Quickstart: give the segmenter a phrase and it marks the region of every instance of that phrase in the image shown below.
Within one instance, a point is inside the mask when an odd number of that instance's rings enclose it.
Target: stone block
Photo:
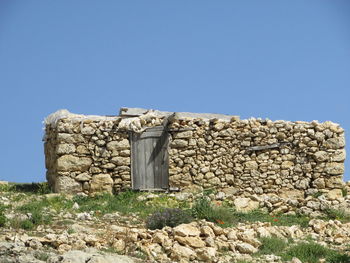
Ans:
[[[92,163],[92,159],[88,157],[79,157],[71,155],[63,155],[57,159],[57,170],[65,172],[78,171],[82,172],[87,171],[90,167]]]

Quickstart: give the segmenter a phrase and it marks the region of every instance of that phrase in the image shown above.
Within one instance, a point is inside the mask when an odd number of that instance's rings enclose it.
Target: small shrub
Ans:
[[[174,227],[183,223],[188,223],[192,221],[192,217],[189,214],[189,213],[183,210],[175,208],[168,208],[154,213],[150,216],[149,216],[146,221],[147,228],[154,230],[155,229],[160,229],[166,226]]]

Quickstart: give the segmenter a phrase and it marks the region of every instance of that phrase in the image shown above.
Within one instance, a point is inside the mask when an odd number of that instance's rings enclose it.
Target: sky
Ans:
[[[171,111],[205,112],[238,115],[242,118],[259,117],[274,120],[332,121],[340,124],[348,132],[350,127],[350,0],[264,0],[223,0],[219,1],[195,0],[166,1],[162,0],[137,1],[43,0],[0,0],[0,99],[1,123],[0,180],[19,182],[34,182],[45,181],[45,172],[43,144],[43,121],[46,116],[60,109],[67,109],[74,113],[84,114],[117,115],[120,107],[139,107]],[[345,180],[350,180],[350,162],[348,157],[346,164]]]

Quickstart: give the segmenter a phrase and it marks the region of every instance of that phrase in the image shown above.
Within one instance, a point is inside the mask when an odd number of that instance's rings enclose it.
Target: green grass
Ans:
[[[205,196],[204,196],[195,201],[195,202],[192,208],[191,209],[191,215],[195,218],[199,219],[203,219],[216,223],[225,227],[230,225],[232,221],[232,217],[234,213],[234,209],[230,207],[222,207],[214,206],[212,205],[210,200]]]
[[[320,259],[326,259],[327,263],[350,263],[350,256],[346,255],[325,247],[321,245],[314,242],[307,243],[300,243],[291,247],[284,253],[280,254],[284,260],[290,260],[295,256],[303,262],[314,263],[318,263]]]
[[[72,207],[73,203],[71,200],[67,200],[65,197],[60,195],[61,196],[47,197],[41,197],[35,200],[32,198],[26,203],[16,208],[16,211],[26,214],[31,214],[31,218],[23,220],[13,219],[10,225],[15,228],[22,228],[28,230],[32,229],[38,225],[44,225],[51,224],[52,220],[52,214],[47,211],[49,209],[53,209],[57,211],[61,211],[64,209],[68,209]]]
[[[288,241],[287,243],[284,239],[276,237],[264,237],[259,239],[261,243],[261,247],[260,245],[259,250],[256,254],[257,255],[277,254],[284,250],[288,245]]]
[[[31,183],[10,183],[2,185],[0,185],[0,192],[15,192],[19,193],[20,192],[25,193],[38,194],[42,195],[43,194],[47,194],[52,192],[47,182],[33,183],[35,182]]]
[[[262,244],[259,248],[259,251],[253,255],[258,257],[262,255],[268,255],[273,254],[281,257],[284,261],[288,261],[295,257],[306,263],[318,263],[320,259],[325,259],[327,263],[350,263],[350,256],[325,247],[319,244],[312,241],[294,244],[292,240],[286,240],[276,237],[265,237],[259,239]]]
[[[330,219],[334,220],[338,220],[344,223],[350,222],[350,213],[349,213],[344,210],[335,209],[329,208],[324,211],[326,216],[325,217],[324,219],[328,220]]]
[[[300,215],[280,215],[272,216],[265,212],[261,210],[255,210],[248,212],[239,212],[235,211],[232,207],[224,206],[215,206],[204,196],[197,200],[192,208],[192,216],[199,219],[205,219],[212,222],[218,223],[224,227],[236,225],[239,223],[248,222],[254,222],[258,221],[263,222],[269,222],[273,225],[282,226],[286,226],[299,225],[302,227],[307,227],[310,219],[308,217]]]
[[[96,211],[98,215],[102,215],[108,213],[119,212],[123,214],[138,213],[143,219],[149,215],[160,208],[155,206],[148,206],[145,201],[138,201],[137,198],[140,194],[140,193],[132,191],[125,191],[127,192],[122,192],[117,195],[112,195],[107,193],[94,196],[95,197],[86,197],[78,196],[74,197],[72,201],[79,203],[79,211],[84,212],[92,211]]]

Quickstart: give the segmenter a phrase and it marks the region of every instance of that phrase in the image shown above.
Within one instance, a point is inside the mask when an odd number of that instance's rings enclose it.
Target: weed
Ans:
[[[192,221],[192,217],[190,216],[189,212],[176,208],[168,208],[156,212],[149,216],[146,222],[147,228],[154,230],[155,229],[161,229],[166,226],[174,227],[183,223],[188,223]]]
[[[313,194],[312,193],[312,197],[317,198],[323,195],[323,193],[318,191],[319,192],[317,192]]]
[[[342,196],[345,197],[348,195],[348,189],[346,188],[342,188]]]

